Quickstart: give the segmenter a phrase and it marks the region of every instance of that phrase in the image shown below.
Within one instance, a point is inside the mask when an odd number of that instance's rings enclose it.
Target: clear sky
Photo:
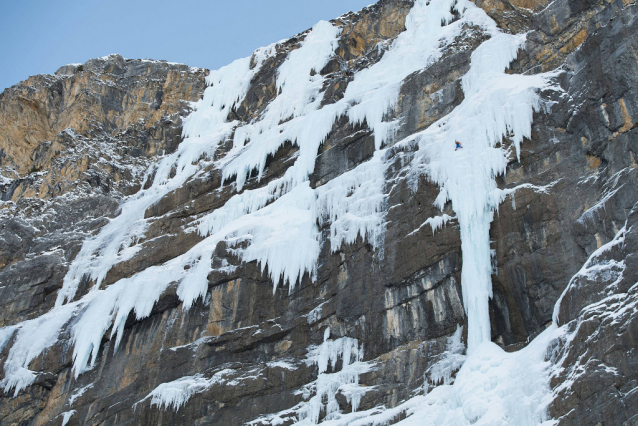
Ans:
[[[162,59],[215,70],[235,59],[250,55],[254,49],[291,36],[312,27],[319,20],[329,20],[349,11],[356,11],[377,0],[55,0],[0,0],[0,91],[34,74],[55,72],[60,66],[70,63],[82,63],[92,58],[118,53],[127,58]]]

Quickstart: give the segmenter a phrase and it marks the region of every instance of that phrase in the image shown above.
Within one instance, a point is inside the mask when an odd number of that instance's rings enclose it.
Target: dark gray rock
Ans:
[[[257,263],[242,263],[224,243],[216,247],[215,262],[237,266],[232,273],[211,272],[206,298],[184,311],[172,284],[144,320],[129,316],[120,348],[116,352],[113,339],[104,338],[95,368],[74,378],[68,334],[30,365],[40,373],[35,383],[16,397],[0,397],[0,415],[7,424],[60,424],[61,413],[76,410],[68,424],[239,424],[292,407],[302,399],[296,392],[317,377],[316,367],[305,363],[308,347],[321,342],[327,326],[335,337],[355,337],[364,348],[364,360],[375,362],[375,369],[360,376],[361,384],[373,388],[362,399],[360,409],[399,405],[423,385],[429,367],[438,360],[448,338],[465,320],[460,285],[462,259],[458,226],[454,220],[435,232],[423,223],[441,212],[432,205],[439,189],[422,178],[414,192],[403,169],[414,153],[394,147],[389,150],[388,189],[385,241],[377,251],[363,238],[332,253],[326,227],[315,281],[305,275],[293,290],[274,285]],[[559,309],[559,325],[567,325],[571,338],[557,344],[552,360],[561,367],[551,381],[556,393],[550,414],[562,424],[634,424],[638,414],[635,295],[638,270],[637,219],[638,61],[638,6],[625,0],[577,2],[565,0],[529,2],[477,1],[506,31],[530,31],[526,48],[512,65],[513,72],[533,73],[561,68],[557,78],[564,92],[542,94],[554,104],[535,115],[532,138],[523,142],[520,161],[513,157],[498,186],[516,190],[500,207],[491,229],[495,268],[490,309],[493,340],[510,351],[522,346],[551,322],[555,303],[568,287]],[[74,136],[55,128],[53,138],[38,140],[32,158],[22,160],[27,171],[2,188],[2,201],[13,200],[0,219],[0,325],[11,325],[50,310],[66,269],[84,241],[116,214],[121,198],[140,189],[140,173],[161,150],[172,151],[179,141],[181,118],[188,110],[177,99],[197,99],[202,93],[204,72],[162,62],[130,61],[117,55],[59,69],[57,77],[40,77],[40,82],[60,94],[68,82],[99,91],[102,106],[126,119],[99,116],[95,125]],[[183,229],[203,214],[222,206],[234,193],[227,181],[223,187],[219,171],[212,166],[146,210],[149,226],[139,253],[110,270],[103,286],[186,252],[202,238]],[[469,67],[471,52],[487,37],[479,28],[464,28],[464,34],[444,52],[440,61],[404,80],[396,110],[387,117],[402,119],[396,140],[423,129],[450,112],[464,99],[459,80]],[[319,73],[326,76],[325,104],[339,100],[355,72],[379,60],[390,40],[402,31],[411,2],[384,0],[358,13],[338,18],[344,29],[336,57]],[[365,123],[354,127],[344,118],[337,121],[320,150],[310,184],[316,188],[371,158],[375,139]],[[281,45],[256,75],[243,103],[230,113],[233,119],[251,121],[276,95],[276,70],[290,50],[297,49],[306,32]],[[226,368],[234,385],[215,384],[195,395],[178,411],[152,406],[146,396],[162,383],[197,374],[208,379]],[[269,158],[261,181],[252,175],[245,188],[260,188],[289,168],[298,150],[290,142]],[[594,252],[594,265],[623,264],[622,275],[576,276]],[[87,157],[90,164],[73,175],[58,173],[49,189],[39,193],[44,174],[62,170],[64,165]],[[36,98],[25,83],[0,95],[0,112],[11,118],[13,93]],[[97,157],[72,156],[73,148],[110,147],[108,167],[97,166]],[[153,125],[137,125],[122,105],[150,104],[145,116]],[[595,251],[614,239],[625,225],[625,242],[602,254]],[[101,87],[88,73],[113,82],[118,90]],[[268,367],[269,361],[288,361],[297,368]],[[21,159],[12,153],[3,155],[1,166]],[[336,396],[342,411],[351,409],[344,395]],[[77,297],[88,292],[92,284],[86,279]],[[217,158],[231,149],[228,143],[220,145]],[[172,95],[173,108],[159,114],[165,106]]]

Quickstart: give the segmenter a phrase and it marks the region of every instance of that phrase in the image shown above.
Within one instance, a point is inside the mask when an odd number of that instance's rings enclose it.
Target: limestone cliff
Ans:
[[[537,90],[543,104],[534,110],[529,134],[518,147],[514,125],[494,147],[505,155],[505,172],[494,177],[502,198],[489,229],[493,295],[489,302],[491,340],[509,352],[519,351],[544,330],[563,330],[546,348],[548,394],[545,415],[563,425],[638,424],[638,293],[638,225],[638,4],[628,0],[503,0],[451,2],[441,26],[446,36],[435,34],[429,61],[418,37],[403,44],[425,62],[393,86],[397,95],[376,118],[354,119],[356,103],[348,98],[362,72],[373,68],[399,47],[401,34],[430,30],[415,22],[415,9],[447,4],[444,0],[383,0],[356,13],[351,13],[257,52],[233,71],[244,95],[229,94],[207,117],[210,123],[223,114],[219,136],[194,127],[191,111],[205,111],[206,91],[225,86],[224,76],[183,65],[111,56],[61,68],[53,76],[34,76],[0,94],[0,338],[4,393],[0,399],[1,424],[293,424],[299,420],[332,424],[393,424],[428,415],[418,404],[424,393],[443,382],[448,386],[463,363],[468,321],[462,286],[464,252],[460,214],[452,199],[437,206],[441,189],[431,174],[419,173],[420,141],[464,108],[474,55],[488,40],[519,35],[523,41],[506,71],[508,75],[548,76],[549,85]],[[238,194],[263,193],[270,197],[254,211],[274,210],[295,184],[306,193],[357,196],[359,190],[380,198],[364,218],[351,206],[349,223],[335,215],[311,221],[317,240],[316,263],[300,267],[300,279],[281,280],[274,259],[250,258],[250,247],[258,245],[259,231],[252,227],[247,238],[239,226],[208,248],[215,224],[203,230],[206,218],[234,203]],[[285,96],[298,81],[285,68],[294,54],[312,43],[324,43],[319,34],[335,38],[323,60],[301,57],[308,64],[312,98],[299,107]],[[301,138],[285,137],[297,120],[312,111],[337,111],[315,152],[309,153]],[[180,271],[147,306],[127,310],[123,319],[115,318],[144,276],[150,294],[175,263]],[[100,241],[108,225],[115,226],[146,193],[153,196],[112,253],[103,248],[120,236],[117,229]],[[122,292],[102,323],[83,320],[99,298],[121,287]],[[256,145],[279,137],[283,140],[251,167],[230,170]],[[32,346],[45,348],[15,362],[21,336],[49,327],[54,330]],[[304,411],[328,371],[336,389],[315,401],[321,408],[315,418]],[[203,296],[189,294],[183,283],[199,266],[206,268]],[[104,328],[79,359],[80,327]],[[268,127],[263,124],[279,97],[290,110]],[[286,181],[307,157],[312,160],[307,178]],[[280,234],[297,230],[292,220],[267,236],[272,249]],[[322,344],[335,345],[332,366],[319,362]],[[91,268],[108,256],[114,259],[99,277]],[[57,326],[51,313],[65,309],[69,315]],[[209,151],[196,151],[215,136],[220,142]],[[351,183],[345,179],[363,169],[366,180]],[[302,129],[296,134],[311,139],[321,128]],[[367,187],[375,178],[381,183],[379,195]],[[458,412],[468,422],[489,419]],[[381,177],[366,170],[383,162]],[[89,252],[91,240],[104,244]],[[197,257],[179,263],[203,246]]]

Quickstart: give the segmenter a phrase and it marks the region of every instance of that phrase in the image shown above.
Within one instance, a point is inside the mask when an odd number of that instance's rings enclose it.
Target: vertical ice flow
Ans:
[[[307,35],[299,48],[291,52],[278,71],[277,86],[281,92],[259,118],[243,126],[226,120],[231,107],[244,99],[252,78],[265,60],[275,52],[274,46],[259,50],[250,58],[239,60],[207,77],[211,85],[184,124],[184,140],[176,152],[162,159],[146,173],[152,185],[124,202],[120,213],[94,237],[87,240],[71,266],[53,311],[46,315],[55,320],[52,327],[31,327],[32,322],[20,323],[5,366],[4,390],[29,386],[34,376],[27,368],[32,359],[55,342],[64,325],[70,328],[74,345],[74,371],[76,376],[94,365],[103,336],[109,328],[118,346],[126,319],[132,311],[139,320],[149,315],[155,302],[171,282],[179,282],[178,295],[186,308],[205,293],[213,253],[218,242],[247,242],[247,248],[237,251],[244,261],[256,260],[268,269],[275,286],[282,278],[292,288],[304,273],[314,275],[320,244],[317,223],[330,223],[332,250],[362,235],[377,244],[384,230],[383,210],[386,168],[385,151],[378,151],[372,159],[314,191],[308,183],[319,147],[340,115],[347,114],[352,123],[365,122],[374,130],[377,148],[390,140],[397,122],[384,120],[398,100],[401,83],[407,76],[435,61],[467,24],[479,25],[493,37],[474,51],[470,72],[463,78],[464,102],[449,115],[413,138],[420,146],[413,164],[415,171],[423,171],[442,188],[437,205],[451,201],[460,223],[464,264],[462,276],[464,304],[468,313],[470,350],[489,337],[488,299],[490,295],[489,225],[501,197],[493,178],[506,169],[507,152],[497,145],[504,136],[511,137],[517,150],[524,136],[529,136],[533,110],[540,106],[537,90],[547,86],[547,76],[510,75],[503,72],[523,42],[525,37],[501,34],[484,12],[465,0],[417,0],[409,14],[405,30],[395,40],[379,62],[357,73],[340,101],[321,107],[323,79],[317,72],[327,63],[336,47],[340,30],[328,23],[318,23]],[[263,173],[267,156],[274,153],[288,140],[299,146],[299,155],[284,176],[259,189],[243,191],[200,222],[198,231],[207,238],[183,255],[119,281],[100,291],[98,287],[112,266],[134,256],[146,228],[145,210],[201,170],[202,159],[210,161],[220,142],[235,131],[234,149],[218,163],[226,178],[236,175],[239,190],[252,169]],[[85,274],[97,283],[92,292],[73,304],[63,305],[74,298],[79,282]],[[454,153],[453,139],[463,142],[464,149]],[[460,19],[452,22],[452,7],[460,13]],[[40,343],[28,351],[29,341]]]
[[[199,159],[212,156],[220,141],[228,137],[235,129],[234,148],[219,164],[226,179],[237,175],[237,188],[241,189],[249,172],[257,167],[261,177],[268,155],[275,153],[284,142],[291,141],[300,147],[299,157],[282,178],[270,183],[266,190],[250,191],[239,195],[243,201],[233,199],[217,214],[212,227],[216,231],[241,216],[258,210],[306,180],[313,170],[318,149],[338,116],[347,113],[352,123],[365,122],[374,129],[377,146],[389,138],[397,122],[384,122],[385,116],[396,104],[401,83],[406,76],[430,64],[440,56],[443,48],[460,31],[460,24],[440,25],[452,19],[451,8],[465,3],[452,0],[441,0],[434,2],[417,1],[407,18],[405,31],[399,35],[379,62],[357,73],[340,101],[321,108],[323,77],[318,73],[328,61],[337,45],[340,29],[322,20],[306,35],[299,48],[292,51],[278,70],[277,85],[280,93],[254,122],[241,126],[236,122],[227,122],[228,114],[232,107],[243,100],[251,81],[263,62],[276,51],[275,45],[257,50],[252,57],[255,66],[251,68],[251,58],[244,58],[210,74],[207,81],[210,85],[201,101],[194,103],[194,112],[184,120],[184,140],[176,152],[164,158],[147,173],[152,185],[124,202],[120,214],[102,229],[99,234],[86,240],[79,254],[72,263],[56,302],[57,307],[73,299],[82,278],[87,276],[95,282],[94,290],[98,287],[112,266],[133,257],[140,248],[139,242],[148,224],[143,212],[169,192],[179,187],[200,169]],[[351,243],[358,233],[377,238],[382,233],[381,221],[369,222],[348,220],[342,215],[343,220],[332,228],[334,238]],[[312,259],[278,268],[290,279],[314,268],[307,268]],[[180,295],[200,294],[182,285]],[[195,287],[202,288],[202,279],[189,279]],[[343,224],[347,237],[335,234]],[[334,220],[338,211],[333,209],[329,217]],[[378,200],[384,198],[378,194],[371,199]],[[272,274],[274,281],[279,279],[278,275]],[[317,251],[305,251],[309,256]],[[273,262],[276,256],[266,256]],[[197,269],[203,274],[207,268]],[[222,225],[216,220],[223,217]],[[293,272],[302,265],[302,270]]]
[[[462,283],[463,302],[468,318],[468,352],[474,350],[480,343],[491,340],[488,301],[492,294],[489,229],[495,211],[503,198],[503,192],[497,188],[495,177],[505,172],[510,152],[502,144],[504,138],[511,139],[517,155],[524,137],[530,137],[533,114],[541,105],[539,90],[552,87],[549,74],[535,75],[505,74],[505,71],[525,41],[525,35],[512,35],[500,33],[492,24],[490,28],[491,38],[483,43],[472,53],[470,70],[462,79],[462,86],[465,97],[462,103],[450,114],[408,140],[418,142],[419,150],[413,163],[414,176],[423,172],[441,188],[435,203],[442,209],[449,200],[459,220],[463,256]],[[463,149],[455,150],[455,141],[461,142]]]

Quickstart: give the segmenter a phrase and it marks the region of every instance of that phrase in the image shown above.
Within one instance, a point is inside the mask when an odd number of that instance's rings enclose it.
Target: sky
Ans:
[[[0,0],[0,91],[36,74],[55,72],[60,66],[71,63],[83,63],[92,58],[118,53],[127,58],[159,59],[212,69],[216,69],[238,58],[249,56],[255,49],[294,35],[311,27],[320,20],[330,20],[350,11],[357,11],[376,0],[137,0]]]

